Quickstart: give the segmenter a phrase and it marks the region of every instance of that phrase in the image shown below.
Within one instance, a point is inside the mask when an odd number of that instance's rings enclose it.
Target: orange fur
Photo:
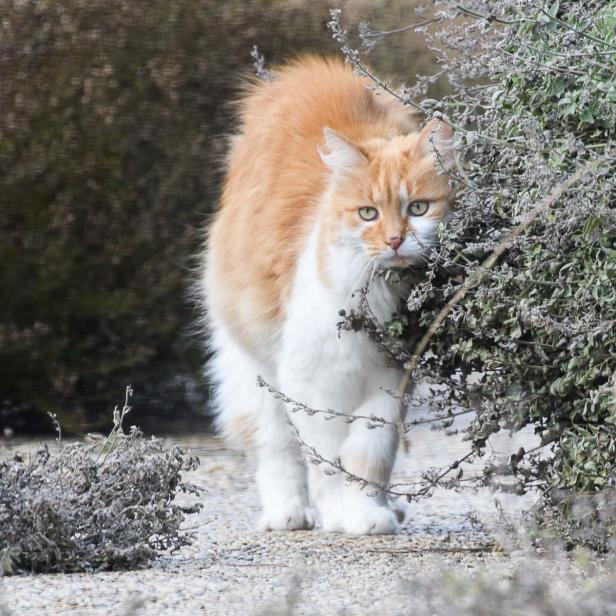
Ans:
[[[386,248],[388,238],[413,233],[412,222],[402,217],[400,210],[399,187],[404,181],[409,197],[434,202],[429,216],[442,217],[452,198],[447,176],[436,173],[433,159],[421,148],[427,137],[426,129],[420,133],[413,117],[392,98],[375,95],[366,79],[355,76],[349,67],[337,60],[307,56],[277,70],[275,80],[250,86],[239,103],[240,133],[233,143],[220,207],[210,231],[206,273],[211,316],[225,323],[231,334],[244,348],[256,352],[274,339],[279,329],[293,281],[296,263],[317,217],[319,202],[327,186],[329,171],[318,153],[324,148],[324,127],[329,127],[353,143],[367,158],[367,165],[339,181],[330,201],[336,205],[323,212],[319,260],[322,280],[328,282],[322,258],[341,224],[351,227],[362,223],[357,214],[358,204],[373,205],[380,209],[379,221],[364,232],[362,238],[369,254],[376,254]]]

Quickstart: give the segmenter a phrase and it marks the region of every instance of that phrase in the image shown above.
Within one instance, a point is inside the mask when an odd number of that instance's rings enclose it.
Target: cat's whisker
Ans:
[[[364,283],[364,278],[370,278],[369,270],[373,265],[373,261],[368,261],[363,267],[356,279],[354,283],[351,287],[350,293],[345,303],[346,305],[350,304],[354,295],[357,291],[363,287]]]
[[[368,296],[374,275],[377,270],[378,262],[375,258],[367,262],[360,275],[353,286],[353,289],[347,301],[349,303],[356,293],[361,292],[364,296],[364,301],[368,302]]]

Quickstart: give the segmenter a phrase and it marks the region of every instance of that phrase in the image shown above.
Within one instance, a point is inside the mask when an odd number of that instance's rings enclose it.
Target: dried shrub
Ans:
[[[114,412],[114,428],[108,437],[90,437],[87,441],[62,445],[59,438],[59,450],[53,453],[45,443],[26,458],[19,455],[0,461],[0,575],[22,571],[45,572],[69,572],[137,568],[154,558],[158,550],[177,549],[190,543],[191,535],[179,529],[185,514],[198,512],[199,506],[183,507],[173,502],[178,491],[198,493],[198,488],[181,481],[181,471],[195,469],[199,459],[188,454],[178,446],[166,447],[161,439],[146,439],[134,425],[126,434],[122,428],[122,421],[130,408],[125,404],[123,410]]]

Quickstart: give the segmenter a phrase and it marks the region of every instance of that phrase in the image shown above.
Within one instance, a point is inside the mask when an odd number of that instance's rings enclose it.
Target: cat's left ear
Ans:
[[[419,139],[419,145],[424,156],[432,154],[438,167],[440,162],[445,169],[449,171],[455,167],[455,160],[453,146],[453,131],[450,125],[444,121],[439,119],[433,119],[422,129]]]
[[[319,153],[322,160],[332,171],[347,172],[365,165],[368,161],[367,157],[359,146],[346,137],[327,127],[324,130],[324,136],[325,152],[319,147]]]

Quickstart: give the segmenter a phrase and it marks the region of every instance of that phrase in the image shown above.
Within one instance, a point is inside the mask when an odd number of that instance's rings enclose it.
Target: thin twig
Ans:
[[[499,51],[515,60],[519,60],[531,65],[551,71],[555,71],[564,74],[579,76],[583,76],[585,73],[577,70],[555,65],[549,65],[533,59],[514,54],[504,49],[500,49]]]
[[[514,25],[523,23],[527,20],[508,20],[494,16],[484,14],[474,10],[468,8],[461,4],[456,4],[455,8],[461,12],[469,16],[480,19],[484,19],[489,22],[494,22],[499,23],[505,25]]]
[[[414,24],[410,24],[399,28],[387,31],[371,31],[363,34],[363,38],[378,38],[386,36],[393,34],[401,33],[418,28],[442,21],[442,17],[434,17]]]
[[[317,465],[324,464],[330,468],[329,474],[342,473],[348,481],[359,484],[361,490],[368,488],[376,489],[391,496],[404,497],[410,502],[414,498],[429,495],[434,488],[438,487],[441,480],[452,471],[471,458],[475,456],[475,452],[469,451],[465,456],[438,470],[438,475],[434,476],[427,473],[422,474],[423,482],[417,482],[421,487],[415,491],[405,490],[394,490],[391,484],[371,481],[357,475],[344,467],[341,459],[330,460],[321,455],[314,446],[310,445],[303,440],[298,429],[288,415],[287,420],[296,437],[297,442],[307,458]],[[394,484],[397,486],[402,484]]]
[[[598,52],[590,54],[591,53],[564,53],[546,49],[542,49],[526,43],[526,48],[537,53],[555,56],[569,59],[577,57],[585,57],[590,59],[587,61],[592,65],[602,69],[611,70],[611,67],[603,63],[597,62],[590,58],[594,58],[596,55],[600,55]],[[603,54],[611,54],[616,52],[603,52]]]
[[[553,21],[566,28],[584,37],[597,43],[601,44],[610,48],[616,52],[616,50],[612,44],[607,41],[603,40],[599,38],[589,34],[575,27],[552,15],[542,7],[539,10]]]
[[[359,420],[363,420],[368,422],[368,427],[371,429],[388,425],[398,427],[400,422],[395,421],[391,421],[375,415],[370,416],[352,413],[348,413],[331,409],[316,409],[309,406],[290,397],[274,387],[260,376],[257,376],[257,385],[264,388],[277,399],[286,404],[289,411],[293,413],[303,412],[310,416],[315,415],[323,415],[326,421],[338,418],[349,424]],[[449,414],[419,419],[403,423],[403,428],[406,433],[410,431],[413,427],[455,419],[456,417],[473,412],[470,408],[462,411],[447,413]],[[397,393],[384,390],[388,394],[397,399]]]

